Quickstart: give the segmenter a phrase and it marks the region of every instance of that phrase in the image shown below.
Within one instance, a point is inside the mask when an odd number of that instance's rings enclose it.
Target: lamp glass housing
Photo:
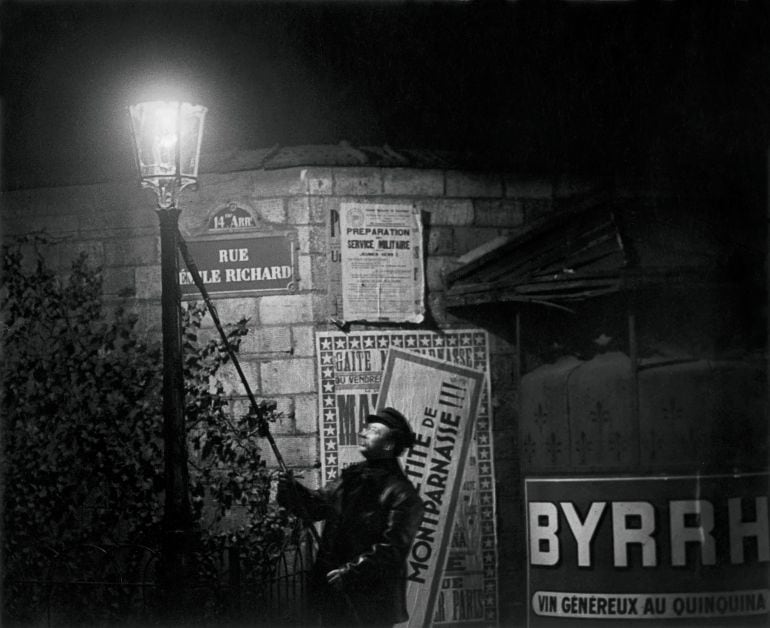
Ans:
[[[129,106],[137,166],[143,187],[153,189],[158,196],[158,202],[161,209],[175,206],[176,194],[183,189],[197,184],[199,161],[206,107],[175,101],[151,101]]]

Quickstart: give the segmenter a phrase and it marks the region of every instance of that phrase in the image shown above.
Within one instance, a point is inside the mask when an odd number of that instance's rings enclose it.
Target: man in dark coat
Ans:
[[[305,519],[325,521],[317,558],[311,574],[311,604],[325,626],[387,626],[408,619],[406,608],[406,558],[423,515],[423,504],[415,488],[405,476],[397,459],[403,452],[414,444],[415,435],[404,416],[392,407],[368,416],[360,434],[360,450],[365,460],[344,469],[339,477],[318,490],[311,491],[286,474],[279,476],[278,502]]]

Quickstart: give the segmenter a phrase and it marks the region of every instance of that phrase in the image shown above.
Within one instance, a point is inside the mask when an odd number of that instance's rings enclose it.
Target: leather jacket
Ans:
[[[318,490],[312,491],[295,482],[278,492],[277,501],[305,519],[325,522],[317,557],[311,575],[311,600],[327,625],[356,625],[391,624],[408,619],[405,600],[406,580],[406,559],[422,518],[423,504],[415,488],[407,478],[395,458],[362,461],[345,469],[339,477]],[[333,569],[342,569],[342,596],[327,583],[326,574]]]

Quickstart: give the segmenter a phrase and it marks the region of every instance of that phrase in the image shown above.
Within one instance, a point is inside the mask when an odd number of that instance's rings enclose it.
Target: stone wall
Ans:
[[[257,169],[203,174],[198,191],[182,193],[180,229],[188,238],[201,231],[214,211],[232,201],[252,211],[258,230],[284,229],[296,232],[298,247],[298,290],[292,294],[216,299],[221,320],[226,323],[248,316],[250,332],[241,348],[242,366],[257,397],[275,399],[287,416],[273,428],[277,443],[289,466],[305,468],[305,476],[317,484],[319,455],[314,337],[316,331],[336,329],[330,321],[335,303],[329,292],[328,234],[332,215],[344,201],[413,203],[422,211],[426,245],[426,298],[431,324],[443,327],[469,325],[444,308],[445,274],[458,265],[458,257],[498,236],[512,234],[553,209],[555,195],[573,190],[577,184],[497,173],[434,169],[358,167],[293,167],[274,170]],[[57,240],[50,253],[52,263],[65,272],[75,254],[85,250],[95,262],[103,265],[105,292],[109,301],[127,293],[140,315],[141,324],[148,334],[160,334],[160,264],[159,229],[152,195],[131,182],[14,191],[6,193],[2,216],[4,238],[44,229]],[[515,349],[508,334],[491,334],[491,373],[497,488],[500,592],[517,591],[515,596],[500,594],[501,620],[517,615],[524,578],[519,561],[523,539],[516,446]],[[245,400],[234,370],[228,370],[223,377],[237,413],[245,408]],[[273,462],[271,451],[265,450],[268,465]],[[208,334],[215,331],[207,318]]]

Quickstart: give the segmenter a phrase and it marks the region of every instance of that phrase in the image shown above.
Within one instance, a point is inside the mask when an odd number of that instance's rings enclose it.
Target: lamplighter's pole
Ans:
[[[192,532],[192,515],[189,497],[187,459],[181,331],[181,317],[177,247],[179,210],[175,207],[158,210],[161,236],[161,258],[163,361],[163,418],[165,497],[161,566],[162,588],[166,597],[164,604],[171,620],[182,621],[186,604],[185,597],[191,558],[190,547]]]

